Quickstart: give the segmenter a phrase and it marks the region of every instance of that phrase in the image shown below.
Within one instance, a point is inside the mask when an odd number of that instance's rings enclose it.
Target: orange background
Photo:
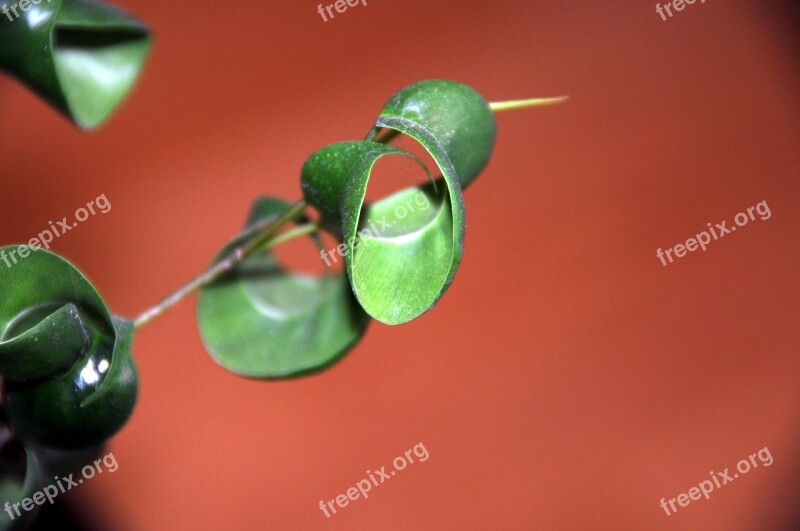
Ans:
[[[133,346],[140,373],[140,398],[132,420],[110,444],[120,467],[67,496],[76,514],[100,529],[796,529],[800,518],[796,499],[800,469],[798,287],[800,108],[796,13],[776,2],[698,1],[664,23],[651,2],[429,1],[371,0],[324,24],[311,1],[208,2],[128,0],[123,5],[151,23],[158,37],[153,56],[137,90],[108,127],[84,136],[12,80],[0,79],[2,198],[0,241],[20,243],[104,192],[113,206],[109,214],[92,218],[54,243],[54,249],[82,267],[117,312],[132,317],[198,272],[241,225],[253,197],[266,193],[297,199],[299,167],[309,154],[326,143],[363,137],[388,96],[410,82],[439,76],[467,82],[492,100],[570,94],[568,105],[500,114],[498,147],[486,172],[466,193],[468,226],[465,258],[453,286],[434,310],[405,327],[372,326],[363,342],[334,369],[313,377],[283,382],[252,382],[228,374],[207,356],[195,328],[194,304],[185,304],[142,331]],[[654,254],[763,200],[768,202],[773,218],[756,222],[664,268]],[[431,459],[413,466],[327,520],[317,507],[421,441]],[[762,467],[668,517],[657,505],[766,446],[774,458],[772,467]]]

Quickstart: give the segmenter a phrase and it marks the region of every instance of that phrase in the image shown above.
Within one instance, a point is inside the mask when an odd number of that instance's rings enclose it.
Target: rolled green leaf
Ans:
[[[21,313],[7,325],[9,340],[0,340],[0,374],[10,381],[27,381],[53,377],[62,374],[76,362],[84,352],[88,333],[85,329],[77,307],[73,304],[56,305],[44,305],[32,308]],[[24,331],[16,336],[14,331],[19,329]],[[30,322],[38,323],[28,329]]]
[[[496,122],[489,104],[478,92],[464,84],[448,80],[429,80],[413,84],[401,90],[390,99],[381,111],[375,126],[368,139],[373,141],[382,128],[392,129],[409,136],[420,142],[433,157],[446,176],[449,171],[457,176],[464,189],[483,171],[491,156],[496,138]]]
[[[215,361],[228,370],[242,376],[254,378],[286,378],[322,370],[338,360],[355,345],[365,332],[369,319],[356,302],[344,274],[338,273],[320,277],[292,272],[285,269],[267,249],[251,255],[225,276],[201,290],[197,305],[198,324],[203,341]],[[283,200],[264,198],[256,202],[249,220],[250,227],[269,218],[277,217],[291,206]],[[243,235],[230,242],[219,255],[217,260],[223,259],[247,238]]]
[[[323,223],[336,234],[342,234],[348,274],[353,291],[365,311],[373,318],[387,324],[400,324],[415,319],[432,307],[452,282],[462,256],[465,224],[464,203],[460,186],[451,167],[445,172],[442,180],[402,191],[371,206],[365,207],[366,190],[373,167],[383,157],[393,155],[409,157],[418,162],[430,177],[430,173],[420,160],[402,149],[368,141],[338,143],[319,150],[306,161],[302,171],[302,184],[306,200],[320,210]]]
[[[43,445],[60,448],[78,448],[94,445],[109,438],[123,426],[129,417],[135,404],[137,391],[137,374],[129,352],[134,329],[129,322],[115,319],[116,340],[107,334],[92,333],[92,343],[87,353],[68,373],[56,379],[32,386],[8,383],[6,393],[8,417],[15,432],[21,439]]]
[[[117,107],[131,89],[139,75],[151,46],[150,29],[142,22],[116,7],[91,0],[42,0],[38,2],[18,2],[14,0],[0,0],[0,67],[13,74],[83,129],[92,129],[102,124]]]
[[[13,257],[16,263],[9,261],[10,267],[0,266],[0,332],[0,365],[3,369],[6,411],[13,430],[24,441],[52,447],[71,448],[94,445],[104,441],[122,427],[130,415],[136,400],[137,386],[136,370],[129,353],[134,330],[130,322],[113,317],[100,296],[83,274],[63,258],[43,249],[23,251],[17,246],[0,248],[0,257]]]
[[[401,324],[420,316],[435,304],[452,282],[463,254],[465,215],[462,189],[477,177],[489,161],[496,138],[496,124],[490,104],[477,92],[464,84],[447,80],[431,80],[410,85],[394,95],[384,107],[374,127],[364,142],[346,142],[326,147],[311,156],[303,167],[302,184],[306,200],[320,210],[325,227],[342,238],[348,251],[347,266],[352,288],[362,307],[374,318],[388,324]],[[399,154],[412,157],[410,153],[378,142],[388,141],[398,133],[407,135],[420,143],[433,158],[442,174],[440,192],[430,185],[423,185],[398,193],[371,206],[364,205],[367,184],[374,164],[383,156]],[[413,211],[413,198],[420,198],[436,207],[429,212]],[[384,129],[392,130],[393,134],[380,135]]]

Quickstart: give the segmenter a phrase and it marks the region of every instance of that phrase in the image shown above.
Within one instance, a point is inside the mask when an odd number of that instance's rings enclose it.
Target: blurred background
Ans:
[[[618,0],[614,2],[370,0],[324,23],[314,2],[124,0],[121,5],[150,23],[157,35],[154,53],[136,91],[101,131],[84,135],[13,80],[0,78],[0,170],[3,183],[0,242],[23,242],[103,193],[113,207],[55,241],[52,248],[82,267],[118,314],[134,316],[202,270],[227,239],[241,228],[251,201],[261,193],[299,199],[298,173],[305,158],[324,144],[364,137],[388,96],[414,80],[449,77],[473,86],[491,100],[570,94],[565,105],[500,114],[498,146],[487,170],[466,193],[468,222],[465,258],[452,288],[432,312],[401,328],[372,324],[363,343],[328,372],[294,381],[262,382],[240,379],[217,366],[205,352],[195,327],[194,303],[186,303],[140,332],[133,347],[140,374],[140,398],[132,419],[110,445],[120,467],[63,496],[66,510],[82,529],[635,529],[788,530],[800,528],[797,490],[800,483],[800,373],[798,320],[800,127],[798,13],[792,2],[697,1],[664,23],[650,2]],[[431,455],[328,519],[318,507],[421,441]],[[764,200],[773,214],[665,267],[655,249],[670,247]],[[667,517],[660,504],[766,446],[775,460]]]

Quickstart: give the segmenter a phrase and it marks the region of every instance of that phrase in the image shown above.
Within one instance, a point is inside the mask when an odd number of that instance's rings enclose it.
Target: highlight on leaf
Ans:
[[[466,223],[463,191],[486,167],[497,139],[494,112],[559,103],[565,98],[541,98],[489,103],[474,89],[455,81],[433,80],[411,84],[389,99],[365,140],[335,143],[312,153],[301,169],[302,200],[293,204],[268,196],[255,201],[244,231],[229,242],[206,271],[131,321],[113,315],[90,282],[74,265],[48,250],[0,246],[0,256],[17,254],[22,258],[0,272],[0,369],[4,401],[0,413],[0,433],[13,434],[34,467],[38,458],[43,471],[61,471],[88,456],[125,424],[135,404],[138,384],[130,347],[136,331],[199,290],[197,321],[203,341],[216,362],[233,373],[250,378],[289,378],[323,370],[338,361],[362,338],[371,318],[393,325],[411,321],[431,309],[451,285],[462,258]],[[82,127],[94,127],[104,120],[130,88],[150,47],[148,28],[120,11],[89,0],[56,0],[27,12],[26,25],[0,25],[0,65],[17,75]],[[345,269],[313,276],[293,270],[277,259],[274,248],[298,237],[309,237],[325,257],[319,233],[326,229],[340,242],[336,251],[345,256]],[[419,184],[367,203],[367,190],[377,163],[386,156],[413,160],[421,169]],[[29,481],[19,470],[0,478],[0,491],[13,495]],[[401,135],[409,138],[434,161],[437,172],[410,151],[389,144]],[[309,205],[319,210],[319,221],[311,221],[305,213]]]
[[[129,353],[134,329],[128,321],[113,317],[100,296],[85,276],[66,260],[46,250],[31,250],[28,256],[9,268],[0,268],[0,286],[5,287],[0,303],[0,364],[3,376],[5,407],[9,422],[20,439],[47,446],[70,448],[97,444],[107,439],[122,427],[130,415],[136,400],[137,386],[136,370]],[[0,252],[12,250],[0,247]]]

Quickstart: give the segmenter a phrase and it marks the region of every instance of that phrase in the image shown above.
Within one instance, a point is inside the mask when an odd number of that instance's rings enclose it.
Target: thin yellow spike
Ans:
[[[561,97],[540,98],[517,100],[498,102],[491,102],[490,105],[491,110],[495,112],[531,107],[552,105],[561,103],[567,100],[570,96],[559,96]]]

